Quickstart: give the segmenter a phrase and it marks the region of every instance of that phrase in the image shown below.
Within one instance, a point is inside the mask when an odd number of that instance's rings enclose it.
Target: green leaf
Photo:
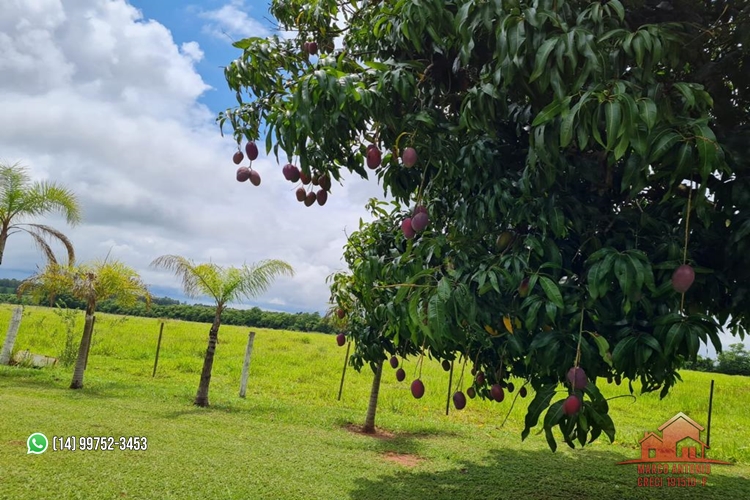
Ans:
[[[560,130],[560,147],[564,148],[568,146],[572,140],[574,128],[575,119],[579,109],[580,109],[580,100],[562,120]]]
[[[564,416],[562,409],[563,404],[565,400],[561,399],[556,402],[550,406],[546,414],[545,413],[544,426],[546,428],[550,428],[558,425],[560,421]]]
[[[551,429],[560,422],[564,415],[562,411],[562,406],[565,400],[559,400],[550,407],[545,415],[544,423],[545,435],[551,450],[554,452],[557,446]]]
[[[656,122],[657,114],[657,108],[656,104],[650,98],[645,98],[637,102],[640,112],[641,119],[643,120],[646,125],[649,132],[651,131]]]
[[[537,318],[539,310],[543,303],[538,296],[533,296],[523,303],[525,304],[530,301],[533,301],[529,307],[526,314],[526,327],[530,330],[534,329],[537,324]]]
[[[618,144],[614,150],[614,157],[616,161],[622,158],[627,150],[629,145],[630,145],[630,141],[627,132],[622,134],[622,135]]]
[[[553,302],[546,302],[545,305],[545,309],[546,315],[550,323],[555,323],[558,308],[557,307]]]
[[[256,37],[250,37],[237,41],[232,44],[233,47],[243,50],[250,48],[254,43],[261,41],[265,41],[265,39]]]
[[[687,83],[681,82],[673,83],[673,87],[677,89],[684,97],[687,105],[687,109],[692,109],[695,105],[695,96],[691,87]]]
[[[699,154],[700,161],[699,166],[699,170],[704,183],[710,174],[716,167],[719,148],[716,138],[712,130],[707,125],[696,125],[693,129],[696,136],[696,144]]]
[[[535,67],[529,79],[529,83],[531,83],[538,79],[546,70],[546,64],[550,54],[558,42],[558,38],[549,38],[539,48],[535,57]]]
[[[537,115],[532,123],[532,128],[550,121],[558,115],[559,115],[563,108],[566,102],[569,102],[570,98],[569,97],[564,101],[555,100],[549,104]]]
[[[543,386],[537,391],[535,396],[529,405],[525,418],[525,426],[521,435],[523,441],[528,437],[531,429],[537,425],[541,413],[548,407],[551,400],[555,393],[557,384],[550,384]]]
[[[636,59],[636,63],[639,67],[643,66],[644,50],[644,41],[642,37],[644,31],[638,31],[633,39],[632,46],[635,53]]]
[[[662,350],[661,346],[657,340],[652,335],[644,334],[639,337],[639,341],[645,344],[655,351],[661,354]]]
[[[692,145],[685,141],[680,147],[678,152],[675,173],[673,177],[673,181],[681,180],[685,177],[689,176],[690,171],[693,165]]]
[[[599,296],[599,287],[598,285],[602,278],[603,273],[608,272],[603,269],[602,262],[598,262],[590,267],[587,275],[587,279],[589,295],[592,299],[596,300]]]
[[[605,118],[606,122],[607,144],[606,146],[607,150],[612,150],[615,144],[615,143],[621,132],[622,114],[620,102],[615,101],[613,102],[609,102],[605,104]]]
[[[602,358],[610,367],[613,366],[611,355],[609,352],[610,347],[608,341],[602,336],[594,332],[588,332],[592,337],[599,351],[599,353]]]
[[[665,355],[669,355],[675,353],[682,342],[684,335],[684,323],[674,323],[667,332],[664,351]]]
[[[627,337],[617,342],[612,353],[613,363],[618,366],[621,365],[621,360],[624,358],[628,358],[630,353],[632,349],[632,346],[636,339],[633,337]]]
[[[559,289],[558,285],[549,278],[545,276],[540,276],[539,281],[543,290],[547,296],[547,298],[559,308],[564,309],[563,297]]]
[[[631,189],[638,191],[639,177],[642,171],[642,165],[637,155],[632,155],[626,160],[621,185],[621,193]]]
[[[557,445],[552,432],[552,428],[545,428],[545,437],[550,448],[552,452],[555,452],[557,448]]]
[[[631,272],[630,274],[628,266],[628,261],[627,257],[623,256],[618,256],[615,262],[614,271],[615,269],[615,275],[619,283],[621,289],[624,293],[629,295],[630,289],[632,286]]]
[[[680,140],[680,136],[674,131],[667,129],[656,136],[652,144],[649,160],[652,162],[659,160],[672,146]]]
[[[642,288],[645,281],[645,270],[643,265],[640,260],[631,255],[626,256],[630,267],[635,277],[635,286],[634,291],[640,291]]]
[[[624,21],[625,17],[625,10],[622,4],[619,0],[608,0],[610,1],[606,4],[613,9],[614,9],[620,21]]]
[[[591,254],[587,260],[587,264],[591,264],[602,259],[614,251],[611,247],[603,247],[596,251]]]
[[[447,277],[443,276],[438,284],[437,291],[438,297],[444,302],[449,300],[451,295],[451,287]]]
[[[447,330],[446,326],[447,322],[447,317],[445,304],[438,295],[433,295],[429,300],[427,317],[430,328],[431,337],[434,338],[440,339],[446,336]]]
[[[559,238],[564,237],[566,233],[566,229],[564,223],[564,217],[561,210],[554,206],[551,212],[549,221],[554,235]]]

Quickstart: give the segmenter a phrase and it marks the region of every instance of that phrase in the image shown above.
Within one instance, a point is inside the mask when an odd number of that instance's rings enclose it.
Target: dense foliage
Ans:
[[[719,353],[716,360],[705,358],[698,356],[696,360],[692,360],[686,364],[686,368],[697,371],[720,373],[730,375],[737,375],[750,376],[750,351],[747,351],[742,343],[737,343],[729,346],[730,350]]]
[[[297,158],[303,172],[341,180],[346,170],[366,178],[365,160],[400,206],[350,238],[349,251],[363,241],[369,247],[358,260],[348,259],[355,287],[387,285],[363,310],[379,328],[353,330],[359,356],[368,362],[383,359],[382,349],[407,343],[442,359],[461,357],[487,376],[486,384],[506,384],[510,376],[525,378],[536,391],[522,436],[526,437],[545,409],[544,427],[550,447],[555,450],[554,426],[569,446],[594,440],[603,432],[614,440],[614,425],[594,384],[566,389],[584,400],[580,410],[551,401],[571,366],[584,367],[589,379],[623,377],[641,382],[642,390],[666,394],[679,378],[677,370],[696,356],[701,342],[721,347],[717,333],[725,322],[741,337],[750,323],[748,278],[750,249],[750,123],[750,24],[750,6],[730,1],[550,0],[339,2],[332,0],[275,0],[270,10],[284,27],[298,31],[296,39],[251,38],[234,43],[243,53],[224,70],[229,87],[237,92],[238,106],[219,115],[218,122],[231,124],[238,142],[265,139],[266,148],[289,162]],[[689,264],[698,276],[686,293],[678,293],[670,278],[681,264]],[[402,219],[415,215],[414,205],[427,207],[427,229],[399,230]],[[346,311],[351,289],[333,287],[336,302]],[[336,36],[343,36],[343,48],[334,48]]]

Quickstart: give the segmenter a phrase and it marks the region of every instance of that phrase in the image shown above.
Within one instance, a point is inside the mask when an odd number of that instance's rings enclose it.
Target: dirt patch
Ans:
[[[381,429],[376,428],[374,432],[370,433],[363,430],[363,426],[359,425],[356,425],[352,423],[347,423],[344,427],[350,432],[379,439],[392,439],[396,437],[394,433]]]
[[[19,440],[10,440],[12,441],[8,441],[8,444],[12,446],[21,446],[27,444],[23,441]]]
[[[415,455],[407,454],[400,454],[392,452],[387,452],[383,454],[383,458],[388,461],[404,466],[409,467],[414,467],[418,465],[423,461]]]

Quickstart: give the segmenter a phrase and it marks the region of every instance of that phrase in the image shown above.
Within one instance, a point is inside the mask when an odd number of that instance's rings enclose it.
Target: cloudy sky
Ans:
[[[237,103],[226,87],[221,67],[240,55],[230,42],[249,36],[263,36],[273,33],[267,1],[215,0],[178,1],[174,0],[4,0],[0,18],[0,161],[25,163],[35,179],[57,180],[80,195],[85,222],[72,230],[58,217],[46,221],[66,232],[74,242],[79,260],[103,257],[109,252],[138,270],[155,293],[183,299],[176,280],[168,274],[148,269],[149,262],[161,254],[174,253],[198,260],[234,265],[270,258],[284,259],[296,269],[296,277],[280,279],[256,304],[264,308],[291,311],[324,311],[329,297],[326,276],[345,267],[340,257],[347,233],[357,228],[360,217],[370,220],[363,206],[369,198],[383,195],[378,183],[348,176],[345,187],[334,184],[327,205],[307,208],[295,201],[293,185],[284,180],[276,160],[262,155],[253,165],[263,178],[259,187],[237,182],[231,157],[236,147],[231,137],[222,138],[214,119],[218,112]],[[0,271],[0,276],[23,278],[45,263],[28,236],[11,235]]]
[[[184,299],[173,276],[149,269],[151,259],[170,252],[196,260],[235,265],[267,258],[282,258],[294,266],[297,277],[281,279],[253,305],[275,310],[324,312],[328,298],[327,276],[344,267],[340,256],[347,232],[356,229],[360,217],[370,220],[363,207],[369,198],[383,196],[378,183],[349,176],[344,187],[335,184],[326,206],[307,208],[295,201],[292,185],[283,179],[280,165],[263,155],[253,165],[262,175],[261,187],[235,182],[234,140],[221,137],[214,121],[216,114],[237,102],[226,88],[221,67],[240,55],[230,42],[249,36],[266,36],[273,32],[267,0],[2,0],[0,19],[0,160],[27,164],[34,178],[61,181],[80,195],[86,222],[70,230],[59,217],[46,220],[67,232],[75,244],[80,261],[103,257],[109,252],[138,270],[156,294]],[[0,277],[25,278],[44,262],[29,237],[14,234],[9,241],[0,271]],[[727,345],[733,339],[724,334]]]

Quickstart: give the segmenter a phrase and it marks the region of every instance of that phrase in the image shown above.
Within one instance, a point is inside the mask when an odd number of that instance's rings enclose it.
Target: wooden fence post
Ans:
[[[2,350],[0,353],[0,365],[6,365],[10,364],[11,356],[13,347],[19,330],[22,317],[23,306],[19,306],[14,309],[4,342]]]
[[[254,340],[256,333],[251,331],[249,332],[248,343],[246,349],[242,372],[241,379],[241,384],[240,388],[239,397],[245,398],[246,394],[246,390],[249,374],[249,367],[253,348]]]
[[[157,368],[159,356],[162,337],[164,327],[164,323],[162,320],[160,327],[159,335],[158,338],[157,347],[154,365],[153,369],[152,378],[156,376],[155,375]]]

